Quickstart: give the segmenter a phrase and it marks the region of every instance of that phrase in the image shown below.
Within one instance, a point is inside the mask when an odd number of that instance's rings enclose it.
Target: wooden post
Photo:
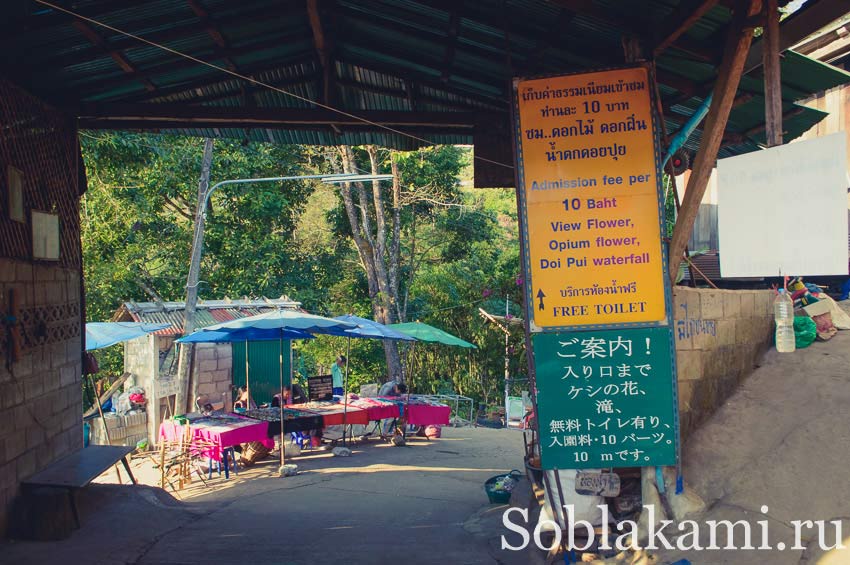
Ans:
[[[198,288],[201,258],[203,246],[205,218],[205,206],[209,182],[214,140],[208,137],[205,141],[199,186],[189,273],[187,277],[185,315],[183,331],[184,335],[190,334],[195,329],[195,314],[198,296]],[[189,408],[190,413],[194,408],[194,403],[198,393],[198,385],[197,378],[189,389],[191,379],[190,360],[194,353],[194,344],[183,344],[180,348],[180,354],[178,358],[178,388],[175,405],[175,414],[181,414]],[[192,396],[188,403],[187,396]]]
[[[779,12],[776,0],[764,0],[764,42],[763,57],[764,77],[766,138],[768,147],[777,146],[783,144],[783,124],[779,37]]]
[[[730,23],[722,61],[718,70],[718,76],[713,91],[713,100],[707,116],[699,150],[696,156],[669,248],[669,275],[674,284],[703,195],[716,161],[729,115],[731,111],[753,35],[753,29],[750,17],[760,11],[761,5],[760,0],[751,0],[741,5],[749,7],[749,10],[741,9],[734,15]]]

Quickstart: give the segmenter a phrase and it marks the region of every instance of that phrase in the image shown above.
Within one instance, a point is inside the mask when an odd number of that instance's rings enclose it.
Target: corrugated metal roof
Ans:
[[[299,309],[301,304],[286,297],[278,299],[251,299],[202,301],[197,305],[195,325],[198,329],[222,322],[251,316],[281,308],[292,309]],[[171,327],[155,332],[156,335],[181,335],[185,319],[185,302],[125,302],[114,315],[112,321],[129,321],[170,324]]]
[[[588,0],[581,14],[549,0],[479,0],[463,3],[416,0],[336,0],[332,11],[321,14],[334,65],[334,103],[349,113],[374,110],[446,112],[484,110],[507,113],[511,76],[570,72],[615,64],[622,60],[621,36],[625,33],[647,34],[675,12],[682,0]],[[32,2],[32,14],[19,33],[0,36],[0,59],[27,79],[26,87],[43,97],[66,105],[78,102],[137,102],[195,104],[226,107],[307,108],[311,104],[283,93],[248,85],[229,75],[89,23],[106,45],[95,45],[67,16]],[[240,72],[309,100],[317,100],[323,93],[323,75],[304,2],[283,3],[278,0],[197,0],[210,17],[202,20],[187,3],[164,0],[130,3],[117,0],[76,0],[72,6],[79,13],[185,53]],[[714,76],[731,11],[720,3],[703,16],[679,40],[690,44],[670,47],[656,62],[672,79],[660,85],[664,100],[683,121],[699,104]],[[781,61],[789,140],[824,117],[821,112],[800,110],[794,103],[817,92],[850,81],[850,75],[789,51]],[[423,142],[381,130],[360,131],[317,126],[265,131],[221,128],[215,131],[189,128],[168,131],[181,134],[222,136],[310,144],[371,143],[404,149],[419,147]],[[723,152],[733,154],[757,149],[761,138],[756,130],[763,120],[762,80],[758,73],[743,79],[740,90],[754,97],[733,109],[728,130],[732,134]],[[436,128],[416,134],[431,143],[472,143],[471,133]],[[691,81],[696,87],[684,101],[680,81]],[[114,55],[122,55],[136,71],[121,70]],[[670,133],[680,126],[673,115],[667,125]],[[216,39],[209,29],[217,30],[223,40]]]

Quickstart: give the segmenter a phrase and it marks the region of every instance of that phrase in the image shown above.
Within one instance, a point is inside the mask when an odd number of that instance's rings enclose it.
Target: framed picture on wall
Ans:
[[[26,216],[24,208],[24,174],[16,168],[10,165],[7,169],[7,200],[10,220],[26,223]]]
[[[54,261],[59,259],[60,250],[59,215],[34,210],[32,213],[32,227],[33,259]]]

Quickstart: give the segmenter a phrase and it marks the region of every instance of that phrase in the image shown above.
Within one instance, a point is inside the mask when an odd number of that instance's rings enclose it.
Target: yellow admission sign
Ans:
[[[531,330],[661,321],[666,319],[664,270],[656,157],[649,78],[646,68],[638,67],[567,76],[516,81],[516,96],[518,112],[518,161],[521,165],[520,200],[524,222],[530,297],[534,302]]]

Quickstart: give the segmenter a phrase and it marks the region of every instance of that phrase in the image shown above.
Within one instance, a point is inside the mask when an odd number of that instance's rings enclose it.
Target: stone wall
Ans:
[[[157,442],[159,425],[171,412],[178,387],[178,381],[174,375],[161,373],[159,363],[161,351],[167,351],[172,344],[174,337],[149,335],[125,343],[124,371],[131,374],[125,385],[125,389],[134,386],[140,386],[145,390],[147,399],[147,439],[153,444]],[[217,404],[227,398],[228,406],[231,398],[230,391],[232,380],[232,359],[231,346],[227,344],[210,344],[200,343],[195,345],[195,358],[192,379],[199,379],[199,394],[208,394],[212,402]]]
[[[741,380],[751,373],[761,356],[772,343],[774,329],[772,307],[773,294],[771,290],[739,291],[675,287],[674,292],[674,338],[676,343],[679,390],[679,406],[683,439],[710,416],[730,395]]]
[[[232,349],[230,344],[216,344],[198,343],[195,348],[195,357],[194,370],[192,378],[197,380],[199,394],[208,394],[212,403],[222,402],[224,398],[230,399],[230,390],[232,382]]]
[[[0,79],[0,250],[0,536],[5,534],[12,502],[18,493],[20,482],[62,457],[82,447],[82,390],[81,381],[84,304],[81,298],[81,257],[79,211],[79,197],[85,190],[85,176],[80,167],[80,153],[74,122],[6,80]],[[57,219],[58,233],[48,230],[34,234],[34,212],[45,213]],[[13,300],[20,306],[17,314],[10,309]],[[14,338],[18,347],[9,345]]]
[[[7,513],[22,481],[54,461],[82,447],[82,393],[81,380],[82,354],[80,304],[80,277],[77,271],[0,258],[0,309],[7,314],[9,291],[14,290],[20,301],[21,314],[19,328],[22,334],[22,355],[7,369],[9,354],[6,338],[0,340],[3,359],[0,365],[0,489],[0,535],[5,533]]]

